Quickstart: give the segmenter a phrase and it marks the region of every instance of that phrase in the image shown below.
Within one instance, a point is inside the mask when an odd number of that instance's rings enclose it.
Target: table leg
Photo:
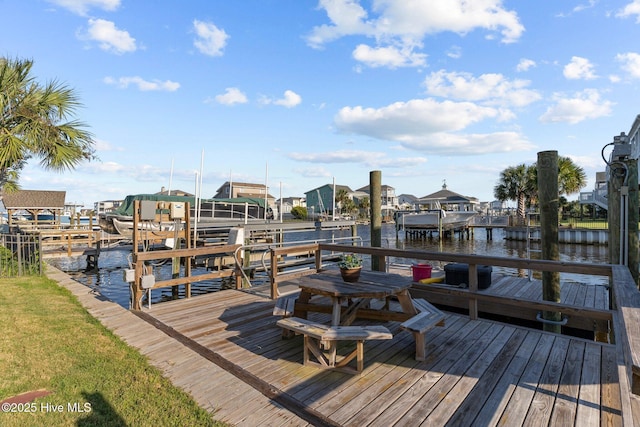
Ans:
[[[341,312],[341,302],[342,302],[340,297],[332,297],[333,308],[332,311],[332,316],[331,325],[334,326],[339,326],[340,324]]]
[[[311,294],[305,291],[301,291],[299,296],[294,307],[294,316],[297,317],[306,319],[307,317],[307,312],[308,311],[297,308],[297,303],[306,304],[310,301],[311,297]]]
[[[414,315],[418,313],[414,306],[410,295],[408,290],[404,290],[397,294],[398,300],[401,306],[403,312],[410,315]]]

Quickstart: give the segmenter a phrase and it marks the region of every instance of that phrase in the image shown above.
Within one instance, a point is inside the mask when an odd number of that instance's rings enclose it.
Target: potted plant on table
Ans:
[[[362,258],[357,255],[353,254],[342,254],[337,266],[340,268],[341,276],[345,282],[354,282],[358,281],[362,267]]]

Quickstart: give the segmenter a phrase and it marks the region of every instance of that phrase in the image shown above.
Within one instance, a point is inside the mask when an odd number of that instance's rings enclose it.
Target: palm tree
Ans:
[[[347,202],[347,201],[351,200],[348,195],[348,193],[344,188],[337,190],[335,197],[335,202],[339,205],[340,209],[339,212],[343,214],[343,209],[344,209]]]
[[[501,172],[499,182],[494,188],[494,195],[499,201],[513,200],[517,201],[517,218],[523,223],[526,216],[526,206],[532,195],[532,167],[524,164],[509,167]]]
[[[516,166],[510,167],[501,172],[499,183],[494,188],[494,195],[499,201],[513,200],[517,200],[517,217],[523,223],[526,217],[526,207],[536,203],[538,198],[537,189],[537,167],[535,162],[532,166],[527,166],[523,164]],[[586,183],[586,175],[583,169],[577,165],[568,157],[558,156],[558,191],[559,195],[568,195],[578,192]]]
[[[359,201],[359,207],[361,210],[361,214],[364,218],[368,218],[369,216],[370,201],[369,197],[364,196],[366,197],[362,197]]]
[[[30,74],[33,64],[30,60],[13,60],[0,57],[0,191],[11,191],[19,189],[18,183],[20,172],[28,160],[33,157],[39,158],[41,166],[45,169],[60,172],[73,169],[83,161],[94,159],[94,142],[90,133],[84,129],[85,125],[77,120],[67,120],[81,105],[74,91],[54,80],[41,86]]]
[[[559,193],[562,195],[569,195],[580,191],[586,184],[586,175],[582,167],[575,164],[570,158],[561,156],[558,159],[559,172],[558,179]]]

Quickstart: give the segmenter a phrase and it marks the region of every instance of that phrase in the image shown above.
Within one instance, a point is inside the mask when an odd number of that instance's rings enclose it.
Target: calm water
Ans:
[[[404,232],[400,232],[396,238],[395,226],[391,224],[383,224],[382,233],[382,246],[391,248],[416,249],[453,253],[476,254],[492,256],[526,258],[526,242],[504,241],[504,232],[498,228],[493,230],[493,240],[487,240],[485,230],[481,229],[476,230],[474,238],[469,240],[456,238],[440,241],[436,239],[405,239]],[[76,280],[84,284],[124,307],[129,308],[130,288],[123,278],[123,271],[129,267],[130,247],[103,251],[99,259],[100,268],[96,271],[85,271],[87,262],[82,258],[51,260],[53,265],[69,274]],[[567,245],[560,245],[561,261],[573,262],[608,263],[608,250],[606,246],[588,245]],[[350,230],[336,231],[293,233],[285,235],[285,242],[298,241],[329,240],[350,237]],[[561,280],[565,281],[569,280],[592,284],[607,284],[607,278],[579,275],[561,274]],[[192,296],[218,290],[223,286],[218,282],[192,284]],[[171,298],[171,288],[152,290],[152,303],[160,302]],[[369,225],[358,226],[357,233],[365,245],[369,245],[370,237]],[[158,280],[170,277],[170,264],[155,269]],[[516,270],[494,267],[494,271],[510,275],[518,274]],[[412,260],[392,259],[391,263],[410,264]],[[196,268],[193,274],[200,274],[205,272],[204,268]]]

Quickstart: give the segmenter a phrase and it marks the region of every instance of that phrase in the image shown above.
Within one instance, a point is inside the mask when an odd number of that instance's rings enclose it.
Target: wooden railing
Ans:
[[[141,302],[144,292],[149,290],[158,288],[185,285],[185,292],[187,299],[191,295],[191,284],[195,282],[217,279],[228,277],[235,277],[236,283],[239,283],[240,274],[237,267],[233,269],[221,270],[193,276],[191,268],[193,258],[197,256],[207,256],[211,257],[220,256],[233,256],[234,252],[242,245],[216,245],[194,248],[167,250],[162,250],[134,253],[132,258],[134,266],[133,299],[132,309],[137,310],[141,309]],[[143,287],[143,276],[152,274],[145,265],[146,262],[153,261],[165,260],[174,258],[174,262],[183,263],[185,267],[184,272],[184,276],[158,281],[154,280],[152,285]]]
[[[622,351],[618,353],[626,367],[627,376],[624,380],[628,381],[629,387],[634,394],[640,394],[640,293],[628,268],[622,265],[613,265],[612,269],[613,273],[612,277],[614,314],[614,326],[616,343]]]
[[[78,250],[86,251],[88,248],[96,254],[100,251],[101,232],[92,230],[69,229],[67,230],[40,230],[38,233],[40,240],[40,247],[44,258],[58,255],[63,256],[72,256],[76,254]]]

